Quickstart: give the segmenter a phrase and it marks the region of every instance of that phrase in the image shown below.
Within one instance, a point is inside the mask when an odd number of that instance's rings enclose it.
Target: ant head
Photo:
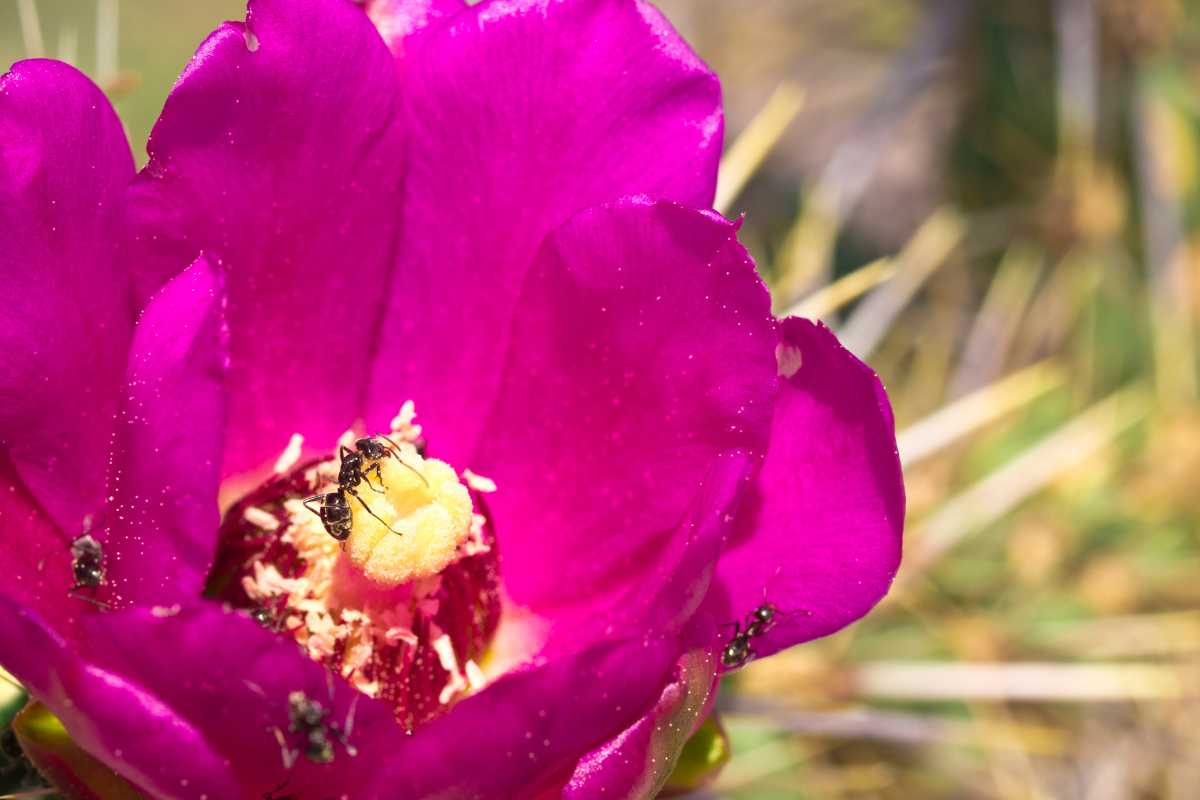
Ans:
[[[773,605],[769,603],[764,603],[752,611],[754,619],[763,623],[771,622],[774,619],[778,612],[777,608]]]
[[[288,695],[289,715],[294,729],[313,729],[322,725],[327,713],[320,703],[309,699],[303,691],[293,691]]]
[[[98,540],[97,540],[89,534],[83,534],[74,540],[71,544],[71,549],[73,557],[77,559],[83,559],[87,558],[98,559],[102,557],[102,548]]]
[[[358,451],[370,459],[378,459],[384,457],[388,451],[387,446],[383,444],[380,440],[374,437],[358,439],[355,445]]]

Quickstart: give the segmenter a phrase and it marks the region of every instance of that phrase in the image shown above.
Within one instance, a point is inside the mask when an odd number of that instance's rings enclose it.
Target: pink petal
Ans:
[[[121,125],[103,93],[76,69],[62,63],[40,60],[20,62],[0,78],[0,275],[0,418],[0,443],[30,491],[59,525],[73,534],[79,532],[84,516],[98,507],[104,492],[104,466],[133,317],[125,276],[115,257],[115,211],[122,191],[133,176],[133,162]]]
[[[167,604],[199,596],[213,559],[218,519],[217,498],[224,418],[225,329],[222,315],[224,296],[220,278],[203,258],[170,282],[150,301],[139,321],[130,352],[126,392],[116,438],[110,484],[112,499],[105,519],[108,578],[116,596],[127,602]]]
[[[237,787],[226,765],[205,740],[202,732],[180,716],[151,688],[141,684],[131,675],[106,663],[105,657],[81,656],[80,643],[69,644],[32,610],[18,607],[0,596],[0,642],[4,642],[3,665],[58,716],[83,749],[131,781],[163,798],[238,797]],[[184,677],[177,663],[163,669],[161,647],[168,643],[150,638],[133,642],[129,657],[161,668],[155,680],[161,685]],[[97,615],[94,625],[82,626],[81,635],[114,629],[113,622],[124,615]],[[131,618],[120,620],[129,624],[129,630],[144,634],[145,630]]]
[[[149,141],[150,160],[131,195],[132,263],[138,265],[142,297],[189,264],[201,250],[227,270],[230,338],[230,410],[225,475],[269,465],[298,431],[315,451],[329,453],[337,437],[358,417],[369,358],[374,349],[399,223],[398,209],[402,167],[394,60],[362,11],[344,0],[251,0],[246,24],[226,23],[207,39],[174,88]]]
[[[634,724],[608,742],[580,759],[562,796],[566,800],[586,800],[606,798],[654,797],[669,777],[688,738],[703,719],[716,684],[717,660],[710,654],[697,650],[680,657],[673,679],[667,683],[653,709]]]
[[[562,614],[572,607],[601,628],[614,613],[637,615],[639,607],[659,609],[661,625],[684,620],[699,601],[725,529],[727,509],[764,452],[775,385],[775,326],[769,314],[767,293],[735,236],[736,226],[718,216],[669,203],[635,199],[582,213],[546,239],[517,304],[509,354],[497,403],[471,466],[496,481],[501,489],[488,499],[497,528],[506,589],[515,602],[545,614]]]
[[[428,723],[396,747],[395,753],[373,782],[371,797],[537,798],[542,794],[559,797],[558,787],[566,781],[580,753],[587,752],[641,717],[654,703],[672,668],[677,645],[672,642],[642,638],[599,643],[578,653],[509,675],[455,707],[448,715]]]
[[[509,674],[409,736],[402,733],[385,705],[363,698],[339,680],[327,681],[324,670],[286,640],[256,626],[246,616],[206,603],[98,615],[83,631],[83,642],[70,647],[36,615],[0,597],[0,641],[4,642],[3,663],[62,719],[80,746],[124,776],[162,798],[260,797],[277,788],[316,797],[344,795],[357,798],[422,798],[431,796],[526,797],[565,781],[578,757],[631,724],[653,705],[672,668],[678,645],[672,640],[640,638],[598,644],[577,654]],[[333,763],[318,766],[301,756],[286,770],[276,728],[290,749],[301,745],[301,736],[288,731],[287,697],[295,690],[331,709],[328,719],[345,730],[353,712],[353,731],[346,740],[358,753],[354,756],[338,741]]]
[[[753,492],[737,519],[731,545],[721,559],[706,606],[719,621],[741,620],[760,603],[771,602],[783,613],[777,626],[751,643],[758,657],[836,631],[864,615],[887,591],[899,565],[904,514],[904,493],[890,404],[876,375],[843,347],[825,326],[794,317],[783,322],[780,355],[781,372],[789,373],[777,401],[768,456]],[[731,632],[727,627],[721,636],[727,640]]]
[[[42,615],[59,623],[68,636],[70,623],[79,613],[94,609],[81,600],[71,598],[68,593],[74,582],[71,572],[70,538],[59,529],[30,494],[8,459],[0,453],[0,529],[4,532],[0,555],[0,595],[23,606],[35,609]],[[0,637],[0,654],[14,646]]]
[[[411,161],[404,202],[404,240],[369,397],[368,418],[376,429],[384,426],[405,399],[414,399],[434,452],[458,464],[469,455],[497,385],[514,304],[532,258],[544,237],[577,211],[639,192],[705,208],[711,203],[722,137],[719,83],[654,9],[645,4],[613,0],[507,0],[480,4],[423,33],[404,58],[405,111]]]
[[[84,749],[156,797],[192,800],[206,794],[210,798],[260,797],[283,784],[314,797],[334,796],[371,797],[358,789],[376,767],[407,740],[386,706],[361,696],[339,680],[328,682],[326,672],[289,641],[261,628],[244,615],[207,603],[99,614],[83,630],[83,641],[70,648],[34,613],[16,608],[0,597],[0,641],[4,642],[3,663],[63,720],[71,734]],[[288,693],[299,690],[331,711],[329,720],[343,726],[354,708],[354,729],[349,741],[360,753],[354,761],[341,744],[335,744],[335,761],[324,766],[302,757],[287,771],[274,729],[279,728],[289,749],[300,746],[300,735],[288,732]]]

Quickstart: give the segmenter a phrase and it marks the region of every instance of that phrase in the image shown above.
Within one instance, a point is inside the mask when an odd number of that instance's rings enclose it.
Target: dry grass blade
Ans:
[[[965,222],[955,210],[942,209],[932,215],[918,230],[896,258],[897,271],[894,279],[876,289],[864,299],[839,333],[839,337],[844,345],[861,358],[868,358],[887,332],[892,323],[934,271],[941,265],[965,236],[967,227]]]
[[[773,92],[764,106],[746,127],[721,160],[714,207],[720,214],[728,214],[737,198],[800,111],[804,103],[804,91],[789,83],[783,83]]]
[[[813,710],[783,707],[777,701],[743,697],[735,697],[722,703],[722,710],[726,718],[733,719],[743,715],[759,720],[766,720],[781,730],[804,736],[839,739],[870,740],[915,746],[983,746],[1001,748],[1020,747],[1047,754],[1060,752],[1066,744],[1064,733],[1057,729],[1039,725],[1020,723],[987,726],[987,736],[980,737],[975,725],[958,720],[925,714],[865,708],[830,710]]]
[[[849,676],[854,693],[860,697],[878,699],[937,701],[1006,701],[1085,702],[1177,699],[1195,694],[1195,687],[1188,684],[1180,668],[1159,664],[1106,664],[917,662],[877,662],[856,667]]]
[[[1070,137],[1074,145],[1090,156],[1094,149],[1097,109],[1098,43],[1096,11],[1094,0],[1057,0],[1055,7],[1055,26],[1058,43],[1056,50],[1057,59],[1059,128]]]
[[[782,309],[795,304],[802,298],[829,283],[832,255],[840,224],[826,201],[814,190],[805,194],[803,203],[781,247],[777,260],[777,274],[772,288],[777,316],[783,316]]]
[[[1044,361],[1018,371],[951,403],[897,433],[897,441],[902,465],[908,469],[969,434],[1063,385],[1067,378],[1062,370],[1051,361]]]
[[[64,26],[59,32],[57,49],[58,55],[58,59],[66,63],[74,65],[78,59],[78,29],[68,26]]]
[[[823,319],[883,283],[891,279],[896,273],[896,267],[891,259],[883,258],[861,267],[813,293],[784,311],[780,316],[796,316],[814,319]]]
[[[1145,417],[1149,410],[1149,403],[1140,385],[1122,390],[1091,407],[985,478],[952,498],[916,527],[909,536],[912,543],[907,552],[900,579],[909,582],[970,533],[997,520],[1021,502],[1100,451],[1125,430]]]
[[[998,267],[966,340],[955,374],[950,383],[949,393],[950,397],[958,397],[986,383],[1000,373],[1023,321],[1040,276],[1043,254],[1035,246],[1025,243],[1012,246]]]
[[[31,58],[42,57],[45,53],[45,48],[35,0],[17,0],[17,8],[21,29],[22,39],[26,57]]]
[[[1194,338],[1192,313],[1189,301],[1191,290],[1185,243],[1183,199],[1178,177],[1184,170],[1177,152],[1187,146],[1178,140],[1187,134],[1180,131],[1183,125],[1175,111],[1142,80],[1135,95],[1133,126],[1136,136],[1138,190],[1143,208],[1143,246],[1149,266],[1151,318],[1153,329],[1157,384],[1161,395],[1177,402],[1194,401],[1200,393],[1195,367],[1197,354]]]
[[[1061,652],[1084,658],[1120,658],[1179,655],[1200,652],[1200,611],[1178,611],[1161,613],[1121,616],[1079,621],[1045,623],[1035,628],[1034,637]]]
[[[119,19],[118,0],[97,0],[96,55],[96,80],[102,86],[106,86],[118,77],[118,59],[119,37],[118,29]]]

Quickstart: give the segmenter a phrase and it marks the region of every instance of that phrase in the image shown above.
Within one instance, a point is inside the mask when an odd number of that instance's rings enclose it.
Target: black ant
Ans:
[[[75,582],[70,591],[74,591],[83,588],[97,588],[104,583],[105,575],[103,550],[98,540],[88,534],[83,534],[74,540],[70,547],[72,555],[72,569]]]
[[[250,612],[251,619],[264,628],[277,633],[282,632],[286,619],[286,609],[281,611],[262,605],[257,605]]]
[[[373,491],[384,494],[380,461],[389,455],[418,475],[428,485],[423,475],[401,459],[397,452],[398,446],[386,437],[368,437],[357,439],[354,451],[343,445],[339,449],[340,464],[337,491],[314,495],[302,501],[304,506],[320,518],[327,532],[337,541],[345,541],[351,534],[352,516],[348,496],[354,497],[371,516],[397,535],[403,535],[401,531],[395,530],[376,514],[357,492],[358,483],[363,482]],[[376,487],[369,478],[372,472],[380,486]],[[314,509],[310,503],[319,502],[319,506]],[[379,438],[384,439],[388,444],[380,443]]]
[[[67,593],[71,596],[89,602],[103,609],[110,608],[107,604],[78,593],[80,589],[96,589],[105,583],[105,570],[103,549],[99,541],[88,532],[92,526],[85,524],[85,532],[71,542],[70,549],[72,557],[72,572],[75,583]]]
[[[764,602],[749,613],[743,622],[727,623],[734,627],[734,636],[722,650],[721,657],[722,665],[729,669],[740,668],[758,655],[751,646],[751,640],[761,636],[774,627],[783,612],[771,603]],[[806,614],[810,612],[792,612]]]
[[[335,723],[327,723],[329,712],[321,703],[309,699],[303,691],[293,691],[288,696],[289,732],[303,734],[304,744],[302,751],[288,748],[281,730],[274,729],[282,750],[285,769],[290,769],[302,752],[312,763],[323,764],[331,763],[335,756],[333,740],[340,742],[350,756],[358,754],[349,741],[353,730],[354,714],[357,698],[353,701],[345,723],[344,731]]]

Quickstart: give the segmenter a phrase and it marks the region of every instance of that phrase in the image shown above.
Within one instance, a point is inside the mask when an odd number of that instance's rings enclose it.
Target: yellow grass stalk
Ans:
[[[895,276],[896,272],[895,262],[889,258],[882,258],[861,267],[811,294],[784,311],[780,316],[796,316],[814,319],[824,319],[846,305]]]
[[[1094,456],[1113,441],[1117,436],[1147,415],[1150,405],[1142,387],[1136,385],[1117,392],[1092,406],[986,477],[955,496],[915,527],[911,534],[900,579],[906,582],[925,570],[970,533],[996,521],[1026,499]]]
[[[897,438],[902,466],[910,468],[970,434],[1063,385],[1066,377],[1062,369],[1050,359],[1024,368],[943,407],[899,432]]]
[[[722,214],[729,214],[736,200],[746,185],[759,169],[767,156],[778,143],[785,131],[803,107],[805,96],[803,90],[790,83],[783,83],[777,87],[765,104],[743,131],[721,160],[714,204],[714,208]]]

